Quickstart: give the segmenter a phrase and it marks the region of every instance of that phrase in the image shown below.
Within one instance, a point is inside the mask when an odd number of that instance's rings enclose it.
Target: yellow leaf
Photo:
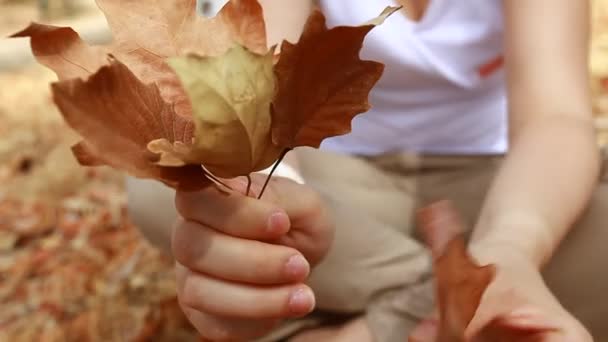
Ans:
[[[270,105],[275,93],[275,83],[273,71],[273,49],[265,55],[256,54],[237,44],[223,56],[213,57],[192,55],[170,59],[169,64],[175,71],[180,79],[192,103],[195,126],[195,136],[192,145],[176,145],[161,141],[153,141],[147,146],[151,151],[160,154],[159,163],[164,166],[180,166],[179,159],[185,164],[201,164],[209,171],[217,176],[228,178],[245,175],[266,168],[276,161],[281,152],[280,148],[272,143],[270,134],[271,126]]]

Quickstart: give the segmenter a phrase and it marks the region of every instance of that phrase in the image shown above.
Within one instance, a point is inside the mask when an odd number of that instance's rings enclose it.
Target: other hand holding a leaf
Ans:
[[[467,341],[476,342],[507,342],[511,341],[528,342],[593,342],[592,338],[580,322],[567,311],[563,307],[547,287],[539,271],[532,261],[515,250],[501,246],[492,246],[491,251],[485,247],[477,248],[473,246],[473,255],[483,264],[494,264],[496,271],[496,275],[483,294],[478,307],[471,321],[463,331]],[[450,340],[437,339],[440,325],[437,318],[431,318],[420,324],[410,337],[414,342],[442,342]]]
[[[510,243],[473,242],[467,249],[461,235],[465,228],[460,215],[449,201],[441,201],[420,210],[419,219],[421,228],[434,257],[434,272],[437,280],[436,289],[438,304],[438,315],[421,323],[410,336],[410,342],[448,342],[459,341],[482,342],[507,342],[511,341],[530,342],[593,342],[592,338],[586,330],[559,302],[546,285],[536,263],[529,255]],[[489,266],[480,267],[476,263]]]
[[[471,322],[467,329],[466,334],[473,342],[506,342],[510,341],[531,342],[593,342],[592,338],[580,322],[565,309],[546,285],[538,268],[532,260],[517,250],[508,246],[472,246],[473,255],[483,264],[492,262],[496,267],[496,275],[494,281],[489,285]]]

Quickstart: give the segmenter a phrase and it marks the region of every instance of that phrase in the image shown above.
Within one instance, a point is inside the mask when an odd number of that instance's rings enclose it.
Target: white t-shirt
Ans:
[[[384,75],[370,94],[371,110],[353,120],[353,133],[325,140],[321,148],[346,153],[370,155],[398,151],[457,154],[483,154],[504,153],[507,148],[507,117],[504,72],[502,66],[503,38],[503,23],[500,0],[431,0],[422,21],[412,22],[402,13],[396,13],[383,24],[375,28],[366,38],[360,57],[381,62],[386,65]],[[358,25],[378,15],[384,7],[398,5],[394,0],[321,0],[320,4],[330,27],[341,25]]]

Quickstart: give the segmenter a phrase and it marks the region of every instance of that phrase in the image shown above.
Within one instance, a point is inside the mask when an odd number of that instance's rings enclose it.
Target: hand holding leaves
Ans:
[[[84,140],[73,149],[78,159],[84,165],[107,165],[124,170],[137,177],[157,179],[174,188],[198,189],[206,185],[211,174],[227,178],[244,175],[267,168],[281,156],[283,151],[304,145],[318,147],[324,138],[349,132],[352,117],[369,109],[367,96],[382,74],[383,67],[380,63],[360,60],[358,54],[367,33],[398,9],[389,7],[379,18],[363,26],[327,28],[322,14],[316,10],[310,17],[300,41],[295,44],[284,42],[277,64],[273,48],[267,48],[265,26],[261,7],[256,0],[231,0],[214,19],[197,17],[193,0],[151,1],[96,0],[105,13],[115,38],[111,45],[91,47],[85,44],[72,29],[33,24],[14,37],[31,37],[32,49],[39,61],[55,71],[61,80],[53,85],[53,97],[69,125],[81,134]]]

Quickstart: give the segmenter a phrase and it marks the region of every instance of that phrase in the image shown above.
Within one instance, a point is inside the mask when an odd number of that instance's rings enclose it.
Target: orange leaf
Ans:
[[[164,139],[171,143],[178,142],[188,145],[192,143],[191,103],[177,76],[166,62],[167,58],[190,52],[206,55],[220,55],[239,43],[252,51],[267,52],[265,25],[261,5],[255,0],[235,0],[228,2],[215,18],[207,19],[196,14],[196,0],[151,1],[97,0],[97,4],[104,12],[114,36],[114,42],[108,46],[88,46],[72,28],[43,25],[34,23],[12,37],[30,37],[32,50],[38,61],[56,72],[61,82],[53,86],[55,99],[66,121],[86,139],[74,147],[73,152],[80,163],[89,166],[108,165],[125,170],[135,176],[158,179],[172,186],[201,187],[207,180],[186,180],[186,176],[202,178],[201,166],[185,166],[175,169],[151,165],[149,161],[156,161],[159,157],[141,148],[151,141]],[[189,130],[173,136],[187,126]],[[108,53],[113,61],[108,67]]]
[[[168,57],[193,52],[203,55],[219,55],[237,43],[255,51],[262,53],[266,51],[266,35],[262,10],[257,0],[233,0],[228,2],[215,18],[208,19],[196,14],[196,0],[152,0],[146,1],[128,0],[97,0],[98,6],[103,10],[115,38],[111,45],[102,47],[92,47],[83,42],[76,32],[70,28],[38,24],[34,23],[11,37],[31,37],[32,50],[38,61],[56,72],[60,80],[75,78],[85,78],[107,63],[107,54],[111,53],[114,57],[122,62],[143,82],[157,84],[165,101],[175,105],[178,114],[189,115],[192,110],[187,97],[176,75],[164,60]]]
[[[151,140],[161,137],[173,142],[177,141],[188,143],[192,140],[193,124],[191,119],[176,114],[172,106],[163,101],[156,85],[144,85],[123,63],[113,59],[109,65],[103,67],[86,81],[77,78],[52,84],[53,99],[62,112],[68,124],[86,139],[73,149],[80,162],[86,165],[97,165],[104,164],[124,170],[137,177],[158,179],[170,186],[189,189],[199,189],[208,183],[200,166],[189,165],[178,168],[168,168],[155,165],[155,156],[147,151],[147,143]]]
[[[377,25],[381,24],[386,18],[399,9],[389,7],[377,18],[364,25],[356,27],[341,26],[330,29],[326,27],[325,18],[320,11],[315,11],[309,19],[298,43],[294,45],[288,42],[282,43],[280,59],[274,69],[277,79],[277,94],[273,103],[273,126],[272,133],[274,143],[283,147],[292,148],[299,146],[319,147],[324,138],[345,134],[350,131],[353,117],[370,109],[367,97],[372,88],[381,76],[384,68],[383,64],[371,61],[362,61],[358,56],[366,35]]]
[[[495,269],[493,265],[479,267],[467,252],[465,242],[461,235],[464,230],[461,218],[449,201],[439,202],[421,210],[418,216],[419,222],[434,256],[434,271],[436,278],[436,287],[440,315],[439,334],[437,342],[463,342],[465,329],[472,319],[480,303],[483,293],[492,281],[495,274]]]
[[[165,57],[194,53],[205,56],[217,56],[223,54],[237,43],[258,54],[264,54],[268,51],[267,47],[265,25],[262,9],[257,0],[229,0],[216,17],[208,19],[201,16],[196,12],[196,0],[150,0],[146,1],[132,0],[96,0],[97,4],[105,14],[117,43],[124,52],[137,49],[146,50]]]
[[[92,47],[87,45],[74,30],[68,27],[59,27],[33,23],[25,29],[10,36],[15,38],[24,37],[32,37],[30,41],[32,52],[40,63],[53,70],[57,75],[60,80],[76,78],[84,78],[95,72],[102,66],[107,63],[107,56],[108,50],[104,47]]]

